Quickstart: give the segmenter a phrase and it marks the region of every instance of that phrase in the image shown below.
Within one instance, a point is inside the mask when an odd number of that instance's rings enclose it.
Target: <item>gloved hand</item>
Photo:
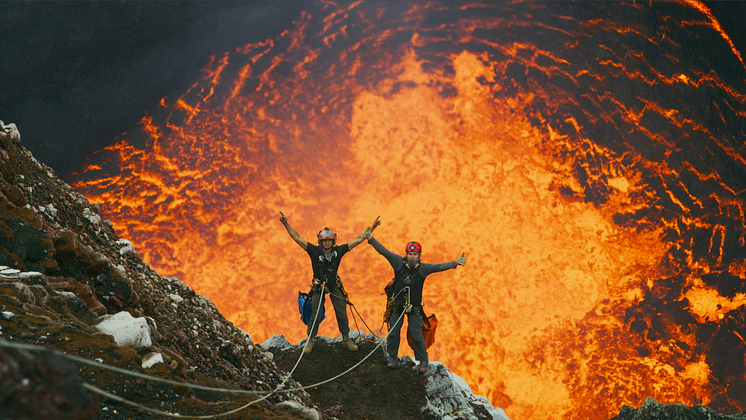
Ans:
[[[456,264],[459,265],[464,266],[466,262],[466,257],[464,256],[464,252],[462,252],[462,253],[456,260]]]

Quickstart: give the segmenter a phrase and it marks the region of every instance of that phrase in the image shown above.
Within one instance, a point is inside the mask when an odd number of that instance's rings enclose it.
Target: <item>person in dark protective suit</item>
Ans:
[[[339,330],[342,336],[344,346],[351,351],[357,351],[358,347],[349,336],[349,328],[346,307],[348,301],[347,294],[337,273],[342,257],[362,242],[375,228],[369,227],[349,243],[341,245],[336,245],[337,234],[327,227],[317,234],[318,246],[312,245],[299,236],[297,231],[289,225],[287,217],[280,211],[280,220],[293,240],[306,251],[311,259],[313,270],[313,277],[311,293],[311,320],[317,320],[317,313],[325,302],[326,294],[330,294],[330,298],[334,308]],[[319,322],[309,322],[307,330],[309,338],[303,353],[310,354],[314,346],[314,338],[317,334]],[[376,219],[374,225],[381,223]]]
[[[371,230],[363,232],[370,245],[388,260],[394,271],[395,275],[392,294],[394,298],[394,304],[388,320],[390,330],[387,341],[388,358],[387,363],[388,368],[394,368],[398,360],[398,350],[400,342],[400,333],[403,322],[402,313],[407,313],[408,321],[408,328],[411,335],[415,357],[420,363],[418,370],[423,373],[428,372],[428,355],[425,340],[422,329],[424,316],[422,310],[422,293],[425,279],[430,274],[456,268],[459,265],[465,265],[466,259],[463,252],[456,260],[438,264],[420,263],[422,248],[418,242],[408,242],[405,248],[405,256],[398,255],[388,250],[369,234],[367,234],[380,224],[377,218]]]

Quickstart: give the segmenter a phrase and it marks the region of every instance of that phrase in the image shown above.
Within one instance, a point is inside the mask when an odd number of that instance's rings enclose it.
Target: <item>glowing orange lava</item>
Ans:
[[[745,97],[710,73],[684,68],[668,74],[645,63],[643,53],[621,53],[609,43],[590,53],[600,55],[591,67],[578,61],[576,31],[608,31],[612,40],[629,32],[672,48],[669,35],[600,18],[579,22],[570,14],[543,12],[552,18],[539,22],[540,4],[459,6],[396,2],[349,5],[315,4],[291,28],[276,39],[243,47],[212,61],[203,78],[179,99],[165,99],[138,130],[96,155],[76,187],[101,205],[121,236],[131,240],[144,259],[165,276],[176,276],[212,300],[225,316],[260,342],[278,333],[297,343],[306,333],[297,313],[297,292],[308,290],[311,274],[308,258],[277,221],[280,210],[307,241],[326,226],[338,231],[340,244],[351,240],[379,214],[384,222],[374,235],[389,249],[400,252],[409,239],[422,242],[424,262],[451,261],[465,250],[467,266],[428,277],[424,291],[425,308],[441,321],[429,357],[445,364],[514,419],[607,419],[624,405],[639,406],[647,396],[664,403],[707,404],[725,388],[712,380],[710,361],[698,349],[700,338],[663,310],[654,317],[638,308],[652,300],[679,305],[701,321],[746,308],[743,294],[728,299],[696,279],[723,263],[724,235],[713,234],[710,248],[722,257],[689,265],[687,293],[668,300],[664,281],[681,273],[675,248],[686,252],[687,242],[675,239],[690,226],[714,227],[698,213],[708,199],[675,177],[684,175],[727,185],[720,177],[693,164],[685,175],[664,160],[680,146],[679,137],[698,132],[735,159],[741,152],[672,103],[628,95],[613,79],[653,86],[719,89],[741,110]],[[392,276],[390,266],[365,243],[345,257],[340,273],[353,303],[371,327],[379,328],[385,303],[382,289]],[[334,319],[321,324],[320,335],[339,335]],[[738,201],[723,194],[722,207],[737,215]],[[537,29],[551,42],[517,36]],[[618,6],[641,11],[641,5]],[[665,150],[658,159],[650,150]]]

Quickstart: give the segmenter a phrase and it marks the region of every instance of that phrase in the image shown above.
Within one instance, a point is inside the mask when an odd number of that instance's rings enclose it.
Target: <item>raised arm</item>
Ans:
[[[377,252],[386,258],[394,270],[395,272],[401,268],[403,260],[403,256],[398,255],[388,250],[374,238],[371,237],[368,241],[369,244],[372,245]]]
[[[380,215],[375,220],[371,226],[369,226],[359,235],[348,244],[350,250],[351,250],[362,242],[363,240],[371,238],[372,233],[375,228],[380,225]]]
[[[281,218],[279,219],[284,226],[291,237],[300,247],[306,250],[308,243],[302,238],[300,236],[296,230],[290,226],[285,215],[280,211]]]

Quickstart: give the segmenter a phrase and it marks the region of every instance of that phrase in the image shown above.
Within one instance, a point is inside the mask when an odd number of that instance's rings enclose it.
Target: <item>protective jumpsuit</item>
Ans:
[[[412,310],[408,314],[408,328],[412,338],[414,354],[416,359],[421,362],[428,362],[428,355],[422,329],[423,323],[421,306],[422,294],[425,278],[430,274],[456,268],[456,260],[438,264],[419,263],[416,267],[410,268],[405,264],[406,258],[389,251],[374,238],[370,238],[368,242],[382,255],[389,261],[395,273],[394,294],[397,298],[396,303],[397,307],[391,314],[389,320],[390,330],[387,342],[387,350],[390,357],[397,358],[401,335],[400,333],[403,322],[402,311],[404,307],[404,298],[409,290],[409,302],[412,306]]]
[[[349,335],[349,325],[346,308],[346,294],[338,277],[337,273],[342,258],[349,250],[348,244],[341,245],[332,247],[329,258],[323,253],[320,246],[315,246],[309,243],[306,250],[312,262],[314,277],[314,285],[312,289],[311,304],[311,316],[308,324],[307,333],[309,338],[317,336],[319,324],[318,319],[314,326],[313,320],[317,318],[317,311],[324,305],[326,294],[331,293],[331,301],[333,305],[340,333],[344,336]],[[321,286],[325,281],[326,287],[322,295]]]

